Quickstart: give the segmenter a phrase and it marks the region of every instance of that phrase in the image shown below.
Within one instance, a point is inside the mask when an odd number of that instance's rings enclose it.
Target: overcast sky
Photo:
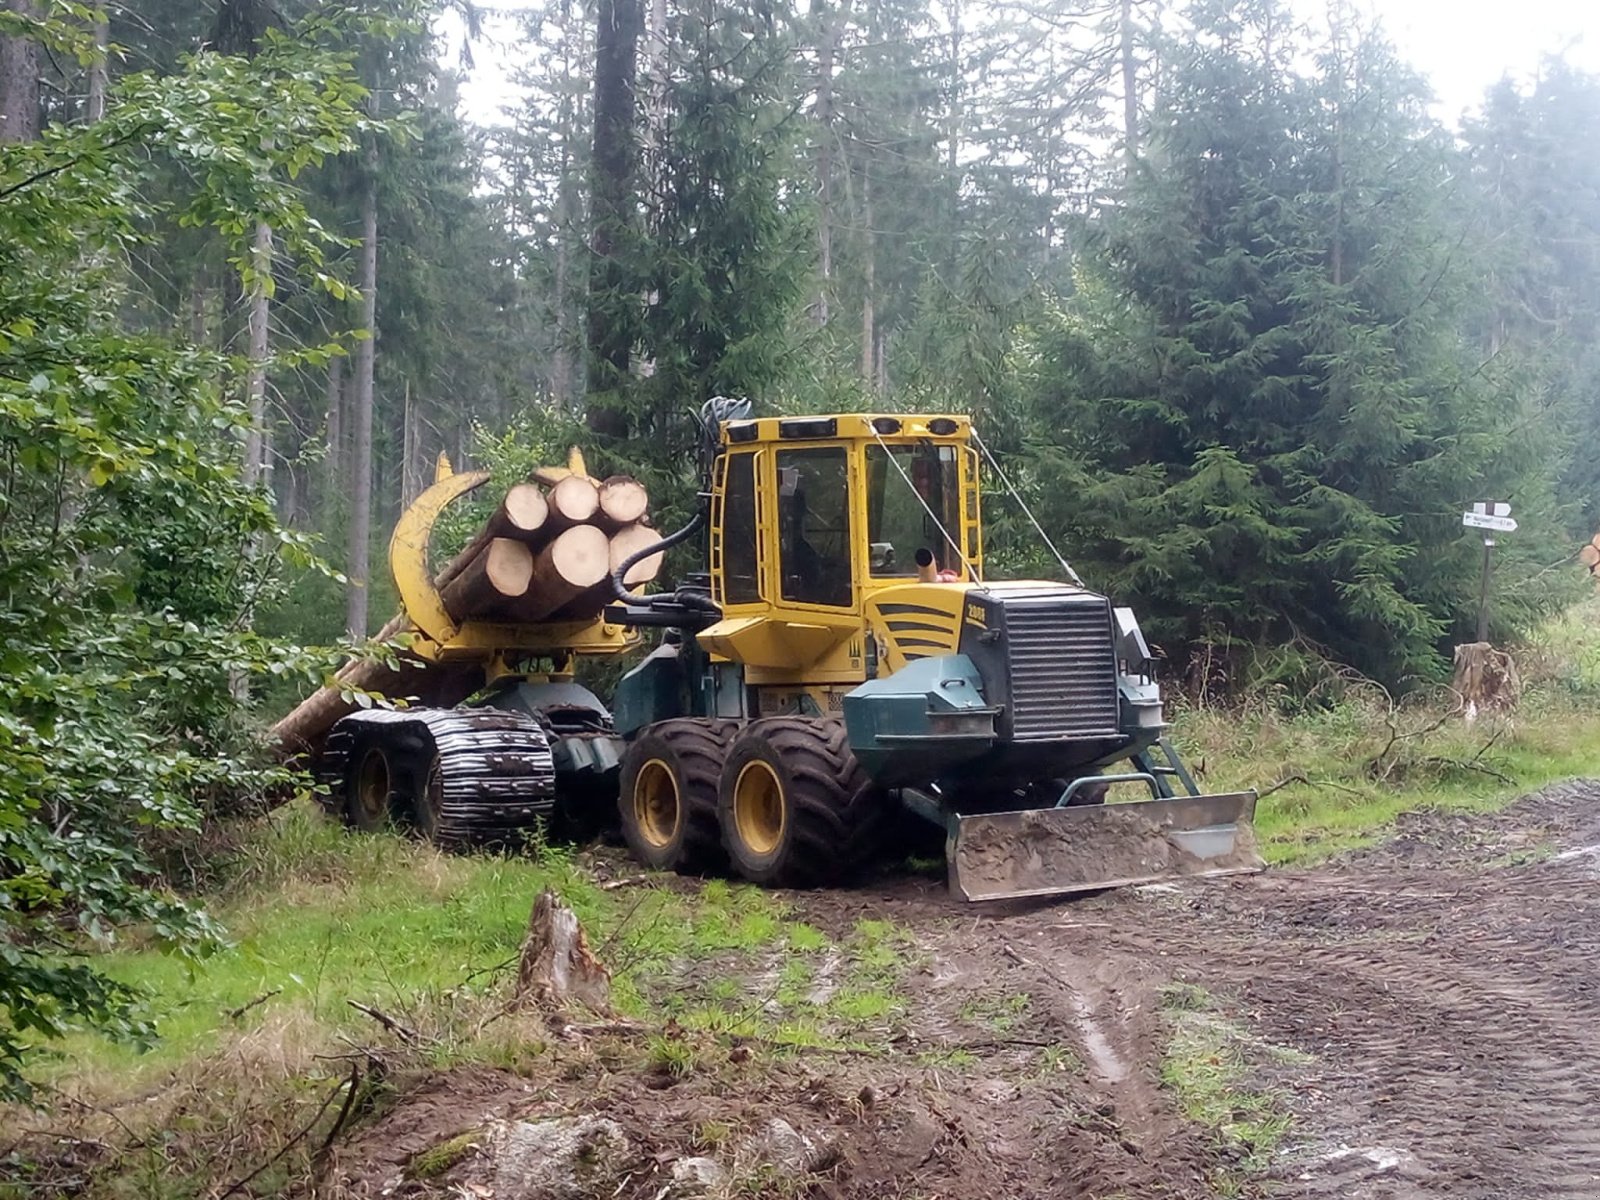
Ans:
[[[1453,125],[1463,110],[1477,105],[1485,88],[1507,73],[1522,81],[1533,77],[1544,54],[1565,51],[1569,62],[1600,75],[1600,0],[1386,0],[1381,4],[1357,0],[1357,7],[1376,14],[1401,52],[1430,79],[1438,98],[1437,115]],[[461,91],[466,114],[479,123],[495,123],[500,108],[516,96],[505,74],[512,49],[501,42],[512,30],[491,23],[484,41],[474,46],[475,69]],[[1325,0],[1291,0],[1308,20],[1319,21],[1326,10]],[[447,41],[446,54],[453,63],[460,32],[453,24],[442,29]],[[497,8],[516,9],[518,0],[503,0]]]

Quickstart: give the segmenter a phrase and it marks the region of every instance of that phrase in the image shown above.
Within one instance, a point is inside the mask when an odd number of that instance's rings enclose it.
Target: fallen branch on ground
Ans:
[[[626,887],[649,883],[650,876],[639,874],[611,881],[598,885],[600,891],[613,891]]]
[[[285,1156],[311,1132],[345,1085],[342,1080],[323,1100],[309,1122],[290,1138],[279,1150],[248,1174],[220,1193],[217,1200],[224,1200],[241,1192],[255,1179]]]
[[[325,1160],[339,1134],[345,1126],[354,1110],[361,1083],[361,1066],[359,1062],[352,1066],[345,1100],[336,1119],[313,1156],[313,1164],[319,1164]]]
[[[1303,774],[1298,773],[1285,777],[1257,793],[1257,800],[1262,799],[1281,789],[1296,783],[1304,784],[1310,787],[1310,780]]]
[[[261,994],[241,1006],[228,1010],[225,1015],[230,1020],[236,1020],[249,1011],[262,1004],[281,993],[283,989],[280,987]]]
[[[415,1030],[376,1008],[348,998],[347,1005],[369,1017],[410,1045],[418,1045],[422,1040],[421,1035]]]

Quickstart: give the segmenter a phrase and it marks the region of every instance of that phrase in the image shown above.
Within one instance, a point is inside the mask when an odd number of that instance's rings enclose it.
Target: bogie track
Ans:
[[[549,822],[555,805],[555,770],[546,734],[537,719],[521,713],[487,708],[415,709],[365,711],[342,718],[330,732],[318,769],[319,781],[329,789],[329,807],[344,814],[347,821],[371,828],[371,821],[352,821],[352,813],[363,811],[352,789],[363,775],[370,781],[376,770],[352,771],[352,765],[372,762],[374,754],[382,757],[388,778],[388,818],[392,823],[409,826],[443,847],[519,842]]]

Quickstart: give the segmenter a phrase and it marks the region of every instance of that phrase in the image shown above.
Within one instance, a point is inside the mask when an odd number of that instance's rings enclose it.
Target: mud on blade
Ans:
[[[1247,792],[1076,807],[1035,809],[959,817],[949,851],[950,889],[965,900],[982,900],[1069,893],[1179,878],[1247,873],[1261,870],[1265,865],[1257,850],[1253,825],[1256,793]]]

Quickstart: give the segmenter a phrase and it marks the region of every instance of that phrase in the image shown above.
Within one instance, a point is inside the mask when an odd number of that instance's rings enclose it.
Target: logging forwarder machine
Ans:
[[[692,873],[727,868],[762,886],[818,886],[842,879],[874,855],[911,847],[920,818],[944,831],[951,889],[966,900],[1067,893],[1183,876],[1229,874],[1261,868],[1253,839],[1254,792],[1203,795],[1169,744],[1151,658],[1132,613],[1085,587],[1058,554],[1069,583],[986,579],[979,512],[980,455],[1009,490],[1005,475],[964,416],[899,414],[750,418],[747,403],[714,399],[702,412],[704,486],[697,516],[643,555],[699,538],[706,566],[668,591],[634,595],[614,572],[617,601],[593,622],[501,626],[452,623],[434,591],[425,552],[434,517],[471,483],[459,476],[442,479],[401,519],[390,560],[418,640],[411,653],[442,670],[481,664],[486,689],[467,707],[359,712],[333,726],[320,763],[334,801],[356,825],[396,819],[446,843],[503,834],[548,816],[559,794],[565,807],[615,802],[629,850],[646,865]],[[609,707],[571,679],[572,656],[628,650],[652,629],[659,644],[620,680]],[[1106,802],[1117,784],[1147,798]]]

